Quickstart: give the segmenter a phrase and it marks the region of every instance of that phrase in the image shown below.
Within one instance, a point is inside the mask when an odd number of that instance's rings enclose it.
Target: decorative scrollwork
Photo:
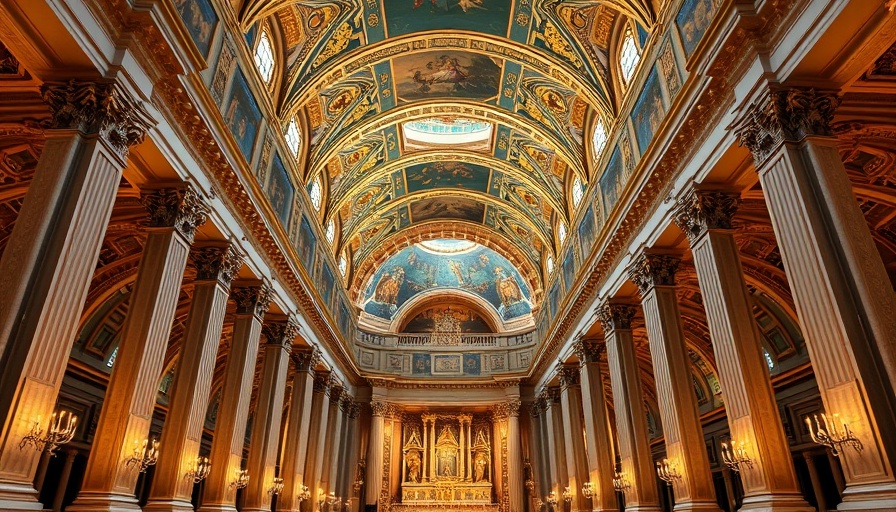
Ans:
[[[516,399],[514,399],[507,401],[498,403],[493,406],[492,410],[493,418],[496,420],[504,420],[510,417],[518,417],[521,404],[520,400]]]
[[[300,326],[294,319],[290,318],[285,321],[268,322],[263,325],[262,331],[267,340],[267,344],[275,344],[280,345],[290,350],[292,346],[293,341],[300,331]]]
[[[702,237],[709,229],[732,229],[732,220],[741,202],[739,196],[734,193],[718,191],[703,191],[692,189],[679,199],[673,215],[673,220],[687,236],[692,244]]]
[[[562,389],[565,389],[571,386],[576,386],[580,385],[580,370],[578,366],[558,364],[557,371],[560,383]]]
[[[150,217],[149,222],[150,227],[169,227],[174,228],[192,243],[197,228],[206,222],[210,209],[192,187],[187,186],[181,189],[160,189],[147,192],[141,195],[141,202],[148,212]]]
[[[581,363],[588,363],[599,362],[601,356],[599,355],[603,352],[605,345],[593,340],[588,340],[581,336],[574,342],[573,349]]]
[[[192,258],[197,270],[196,281],[217,281],[228,287],[243,264],[243,258],[232,244],[227,246],[205,246],[196,248],[193,252]]]
[[[641,295],[645,295],[655,286],[675,286],[675,275],[681,260],[674,256],[662,254],[646,253],[640,255],[629,269],[628,274],[631,281],[636,284]]]
[[[267,283],[262,283],[257,285],[243,286],[237,286],[232,288],[230,296],[236,303],[238,314],[252,314],[262,319],[268,309],[273,298],[273,292],[271,287]]]
[[[310,372],[318,365],[321,359],[321,353],[319,349],[315,348],[308,351],[294,352],[292,355],[292,360],[297,371]]]
[[[607,302],[598,306],[595,312],[598,319],[602,325],[604,331],[607,332],[615,330],[626,330],[631,329],[631,321],[636,312],[636,307],[630,304],[617,303],[613,302]]]

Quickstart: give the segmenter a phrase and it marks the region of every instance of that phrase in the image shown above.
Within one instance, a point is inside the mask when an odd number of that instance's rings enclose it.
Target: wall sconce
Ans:
[[[613,486],[615,491],[624,493],[631,488],[630,484],[622,473],[617,469],[614,473],[613,482]]]
[[[534,497],[535,496],[535,492],[536,482],[530,478],[526,480],[525,479],[524,485],[527,490],[529,495]]]
[[[134,466],[139,468],[139,473],[144,473],[151,466],[156,464],[159,451],[159,441],[155,440],[143,439],[141,446],[136,439],[134,442],[134,449],[131,457],[125,460],[127,467]]]
[[[299,502],[305,501],[310,499],[311,495],[310,491],[308,487],[304,485],[302,485],[301,490],[298,494],[298,498]]]
[[[188,471],[185,476],[192,479],[195,484],[200,482],[208,476],[210,472],[210,463],[208,458],[203,456],[197,456],[191,467]]]
[[[39,415],[34,422],[29,433],[23,437],[19,445],[20,450],[29,445],[33,445],[34,449],[38,451],[47,451],[50,455],[54,456],[58,447],[71,441],[74,435],[78,417],[70,412],[62,410],[58,412],[54,412],[48,427],[45,432],[41,426],[41,418]]]
[[[558,503],[558,499],[555,491],[551,491],[547,497],[545,497],[545,503],[551,506],[552,507],[556,506]]]
[[[236,478],[230,485],[232,488],[241,489],[245,488],[249,482],[249,475],[248,470],[244,469],[235,469]]]
[[[317,498],[318,504],[318,509],[322,509],[326,501],[326,497],[327,497],[323,489],[319,487],[318,492]]]
[[[566,486],[563,491],[562,496],[564,500],[566,503],[570,503],[572,500],[575,494],[573,491],[571,491],[569,486]]]
[[[737,473],[739,473],[741,469],[741,464],[751,469],[753,466],[753,461],[748,455],[746,451],[744,442],[737,443],[733,440],[731,440],[731,445],[724,443],[721,444],[722,448],[722,455],[723,461],[728,468]]]
[[[656,466],[657,473],[660,479],[666,482],[667,486],[671,486],[673,481],[681,478],[681,476],[674,464],[667,459],[663,459],[662,461],[657,461]]]
[[[590,499],[593,497],[594,491],[592,483],[590,481],[584,483],[581,490],[584,497],[588,499]]]
[[[850,429],[847,422],[842,421],[843,432],[840,431],[838,426],[841,422],[839,415],[835,413],[831,417],[823,413],[822,415],[823,426],[819,420],[818,415],[814,415],[814,429],[812,420],[808,416],[804,419],[808,427],[811,438],[816,443],[830,448],[833,455],[839,457],[843,445],[845,444],[850,446],[858,452],[863,451],[863,445]]]
[[[341,498],[336,497],[335,492],[330,492],[327,498],[326,503],[331,507],[341,500],[339,499]]]
[[[274,496],[279,495],[282,491],[284,487],[284,482],[283,478],[276,477],[273,479],[272,486],[268,490],[268,494]]]

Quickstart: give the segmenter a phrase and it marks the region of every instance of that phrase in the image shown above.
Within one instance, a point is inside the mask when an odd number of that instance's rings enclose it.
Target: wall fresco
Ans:
[[[236,140],[238,146],[246,161],[251,162],[257,137],[262,119],[262,114],[256,100],[249,87],[242,69],[238,66],[233,81],[229,97],[225,102],[225,108],[223,114],[225,122]]]

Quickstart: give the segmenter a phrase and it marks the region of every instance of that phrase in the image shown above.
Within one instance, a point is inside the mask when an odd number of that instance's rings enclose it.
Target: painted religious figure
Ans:
[[[421,456],[419,451],[415,450],[411,450],[406,454],[407,474],[407,481],[413,483],[420,483],[421,475]]]
[[[457,456],[456,451],[448,448],[444,448],[439,450],[438,459],[439,464],[438,471],[439,476],[444,477],[452,477],[456,476],[456,472],[455,468],[457,460]]]
[[[473,464],[474,466],[474,482],[479,482],[488,481],[487,467],[488,465],[488,458],[485,452],[480,451],[476,453]]]

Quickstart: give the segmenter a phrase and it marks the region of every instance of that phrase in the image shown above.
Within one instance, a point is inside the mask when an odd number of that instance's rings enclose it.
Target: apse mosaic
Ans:
[[[384,262],[374,274],[364,294],[363,309],[369,314],[390,321],[402,306],[417,295],[442,289],[446,290],[457,289],[475,295],[491,305],[502,320],[509,320],[531,313],[532,306],[528,289],[518,271],[506,258],[487,248],[477,245],[464,250],[451,252],[436,251],[419,244],[402,250]]]

